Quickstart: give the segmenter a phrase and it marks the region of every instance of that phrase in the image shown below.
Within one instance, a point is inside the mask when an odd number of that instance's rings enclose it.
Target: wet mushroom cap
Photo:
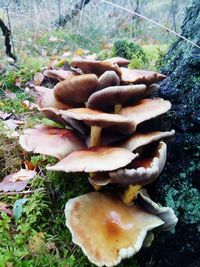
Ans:
[[[121,78],[121,82],[126,84],[129,83],[141,83],[149,85],[161,81],[166,78],[166,76],[162,74],[156,72],[143,70],[134,69],[130,69],[122,67],[120,69],[122,73]]]
[[[140,85],[135,85],[115,86],[106,88],[101,90],[94,93],[89,97],[88,102],[87,104],[88,108],[100,110],[105,110],[105,111],[109,109],[109,107],[119,104],[123,104],[127,102],[128,101],[133,103],[144,97],[148,94],[149,90],[144,84],[138,84]]]
[[[98,76],[102,75],[105,71],[114,70],[120,78],[121,74],[121,71],[118,65],[111,62],[107,62],[103,61],[82,59],[78,58],[80,59],[73,59],[71,63],[71,65],[73,68],[77,68],[82,70],[84,74],[92,73],[96,74]]]
[[[145,185],[153,182],[159,175],[163,169],[166,161],[167,151],[167,147],[165,143],[161,141],[148,156],[149,151],[145,150],[143,154],[144,154],[132,161],[133,162],[126,167],[122,169],[116,170],[118,171],[109,172],[109,176],[110,176],[113,183],[117,183],[127,185]],[[149,148],[151,149],[153,150],[153,148]]]
[[[92,147],[87,149],[73,152],[69,155],[53,166],[46,168],[49,170],[61,171],[70,172],[88,172],[109,171],[114,170],[119,168],[125,166],[131,162],[137,155],[132,153],[128,150],[120,148],[105,146],[99,146],[101,147],[95,146],[97,147]]]
[[[74,72],[62,70],[45,70],[43,73],[46,77],[55,79],[59,81],[62,81],[70,77],[77,75],[77,74],[74,73]]]
[[[120,80],[118,75],[117,75],[115,71],[107,71],[105,72],[100,76],[98,80],[99,84],[97,90],[98,91],[103,89],[107,87],[119,85],[120,84]]]
[[[73,242],[81,247],[86,256],[88,257],[91,262],[98,266],[115,266],[124,258],[129,258],[140,250],[146,235],[148,231],[163,224],[163,221],[157,217],[147,212],[138,205],[134,205],[133,207],[128,207],[113,195],[95,192],[94,192],[69,200],[66,204],[65,208],[66,224],[70,231],[71,231]]]
[[[86,146],[82,140],[72,131],[68,129],[54,128],[56,127],[41,125],[36,125],[34,129],[29,129],[25,130],[23,135],[21,135],[19,141],[22,148],[27,151],[30,152],[38,153],[55,157],[59,159],[63,158],[72,152],[77,150],[84,149]]]
[[[62,103],[71,104],[82,103],[84,104],[92,93],[97,89],[98,85],[98,79],[96,75],[94,74],[82,74],[84,75],[75,76],[58,83],[54,88],[54,94],[56,99]]]
[[[136,125],[140,124],[141,122],[146,121],[150,119],[154,118],[167,112],[171,107],[171,103],[161,98],[157,98],[153,99],[143,99],[139,101],[132,106],[130,106],[123,108],[119,114],[133,120]]]

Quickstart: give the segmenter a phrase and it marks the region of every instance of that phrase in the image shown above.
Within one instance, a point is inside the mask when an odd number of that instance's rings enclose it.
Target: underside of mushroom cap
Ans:
[[[99,76],[101,75],[106,71],[112,70],[116,72],[119,77],[121,76],[121,71],[118,65],[111,62],[100,61],[96,60],[90,60],[77,58],[76,60],[76,58],[72,60],[71,65],[74,68],[78,68],[82,70],[85,74],[89,73],[93,73]]]
[[[131,121],[131,119],[117,114],[112,114],[106,113],[96,110],[85,108],[74,108],[76,109],[71,109],[64,111],[65,110],[60,111],[60,115],[62,115],[62,118],[68,121],[68,117],[77,120],[84,121],[87,125],[94,126],[98,126],[104,128],[112,126],[118,131],[124,132],[128,134],[132,134],[135,130],[135,126],[134,122]]]
[[[31,152],[38,153],[55,157],[59,159],[63,158],[72,152],[77,150],[84,149],[86,146],[82,140],[77,136],[71,130],[67,129],[56,128],[51,126],[41,125],[36,125],[34,129],[29,129],[25,130],[23,135],[21,135],[19,140],[20,144],[25,151]]]
[[[149,85],[155,83],[156,83],[166,78],[166,76],[162,74],[157,73],[157,72],[142,70],[134,69],[130,69],[122,67],[120,69],[122,73],[121,78],[121,82],[126,84],[129,83],[141,83]]]
[[[137,155],[133,153],[128,150],[120,148],[107,146],[99,146],[93,147],[87,149],[73,152],[69,155],[53,166],[46,168],[49,170],[61,171],[70,172],[89,172],[108,171],[115,170],[119,168],[123,167],[130,163]]]
[[[124,258],[129,258],[140,250],[146,235],[148,231],[163,224],[163,221],[147,212],[142,209],[138,204],[131,207],[127,206],[114,196],[109,194],[104,194],[96,192],[93,192],[70,200],[66,204],[65,208],[66,224],[71,232],[74,243],[80,246],[85,254],[91,262],[98,266],[115,266]]]
[[[178,219],[175,214],[172,208],[168,207],[163,207],[154,202],[149,196],[146,190],[145,189],[141,189],[138,193],[138,195],[137,202],[146,210],[152,214],[158,216],[164,223],[163,225],[159,226],[159,228],[158,229],[162,231],[168,231],[175,227],[178,221]]]
[[[137,85],[132,85],[116,86],[108,87],[94,93],[89,97],[88,102],[87,104],[88,108],[107,111],[112,110],[113,107],[118,104],[123,104],[127,102],[128,101],[132,103],[133,103],[144,97],[149,93],[151,93],[149,88],[145,87],[147,86],[143,84],[139,84]]]
[[[150,183],[154,181],[159,175],[163,169],[166,161],[167,151],[167,147],[165,143],[164,142],[160,142],[156,147],[157,148],[151,148],[152,146],[151,145],[150,149],[153,150],[148,156],[149,151],[148,153],[146,150],[127,167],[126,168],[117,170],[118,171],[109,172],[109,176],[110,176],[113,183],[117,183],[127,185],[142,185],[142,186]]]
[[[62,103],[71,104],[81,103],[83,104],[87,101],[89,97],[97,88],[99,83],[98,80],[97,76],[94,74],[82,74],[84,75],[75,76],[67,79],[58,83],[54,88],[54,95],[56,99]]]

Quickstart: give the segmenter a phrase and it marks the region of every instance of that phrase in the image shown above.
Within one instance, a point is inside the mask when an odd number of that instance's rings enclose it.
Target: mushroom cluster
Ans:
[[[103,61],[75,58],[71,63],[71,70],[67,71],[61,70],[45,70],[44,75],[58,81],[53,89],[39,86],[34,87],[38,94],[37,100],[38,108],[46,117],[64,126],[61,128],[42,125],[38,125],[33,129],[27,129],[20,138],[20,144],[26,151],[53,156],[59,160],[55,165],[46,167],[49,170],[69,172],[88,172],[88,179],[96,191],[102,189],[102,192],[94,192],[69,200],[66,204],[66,223],[72,234],[73,242],[80,246],[91,262],[99,266],[115,266],[124,258],[132,256],[141,248],[147,235],[147,231],[151,231],[155,227],[160,230],[168,230],[175,226],[177,219],[172,209],[167,207],[161,207],[150,199],[146,191],[142,187],[152,182],[158,177],[165,165],[167,152],[167,145],[163,140],[173,135],[175,131],[160,131],[155,119],[167,112],[171,106],[170,102],[160,98],[155,98],[151,95],[159,90],[158,82],[166,77],[156,72],[140,70],[132,70],[127,67],[129,61],[122,58],[113,58]],[[103,187],[111,183],[112,193],[104,193]],[[113,193],[113,188],[117,189]]]

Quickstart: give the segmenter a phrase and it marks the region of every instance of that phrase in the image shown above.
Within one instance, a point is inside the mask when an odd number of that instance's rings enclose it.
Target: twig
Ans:
[[[39,189],[31,190],[23,191],[19,192],[19,191],[10,192],[6,192],[0,193],[0,197],[2,195],[11,195],[24,194],[28,194],[40,191],[44,191],[46,189],[44,188],[37,188]]]
[[[189,40],[185,37],[181,35],[173,30],[155,21],[149,18],[138,13],[128,9],[116,4],[110,2],[105,0],[100,0],[105,3],[116,7],[120,9],[128,12],[135,15],[152,23],[160,27],[177,36],[191,44],[196,47],[200,49],[200,46],[199,46],[193,42]]]

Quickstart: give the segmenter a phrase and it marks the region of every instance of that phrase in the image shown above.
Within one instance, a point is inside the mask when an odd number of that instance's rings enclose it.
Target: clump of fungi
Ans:
[[[89,181],[96,190],[87,194],[75,198],[68,201],[65,208],[66,224],[72,234],[73,242],[80,246],[90,261],[98,266],[115,266],[124,258],[130,257],[140,250],[143,245],[149,246],[153,238],[152,232],[148,232],[155,228],[159,231],[172,229],[178,221],[172,209],[168,207],[162,207],[151,200],[144,186],[151,183],[159,176],[166,162],[167,146],[164,140],[173,135],[174,131],[160,131],[155,119],[169,110],[171,106],[170,102],[160,98],[153,98],[151,94],[159,90],[158,82],[164,79],[164,75],[155,72],[140,70],[132,70],[127,67],[129,61],[122,58],[113,58],[103,61],[92,61],[78,58],[71,61],[71,70],[67,71],[61,70],[46,70],[43,74],[57,80],[57,84],[51,89],[39,86],[35,88],[38,93],[37,99],[39,110],[48,118],[62,124],[63,128],[42,125],[38,125],[33,129],[27,129],[20,138],[20,145],[27,151],[53,156],[60,160],[53,166],[47,166],[48,170],[71,172],[87,172]],[[112,183],[112,192],[104,191],[104,187]]]

